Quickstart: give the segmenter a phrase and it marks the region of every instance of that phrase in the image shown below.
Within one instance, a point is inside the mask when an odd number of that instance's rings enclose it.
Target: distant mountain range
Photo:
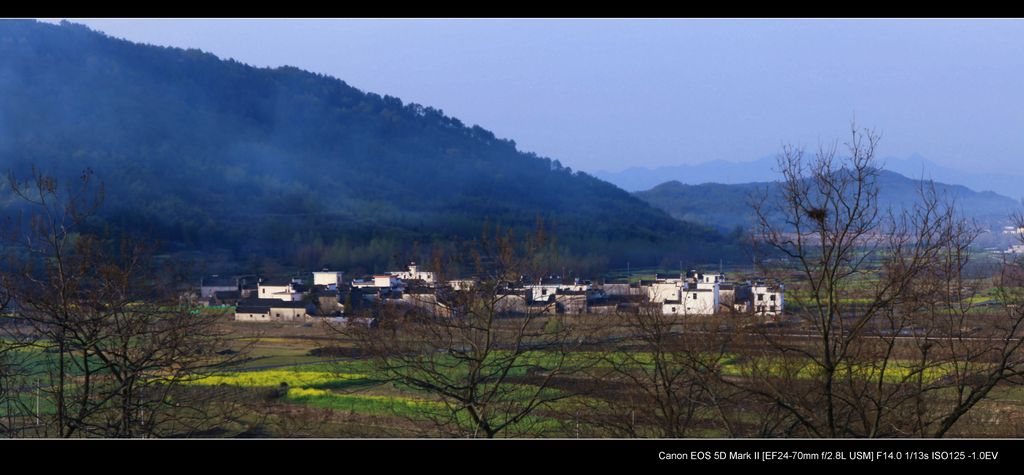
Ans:
[[[692,165],[682,165],[651,168],[631,167],[619,172],[598,171],[593,175],[632,192],[646,190],[667,181],[676,181],[680,183],[694,185],[706,183],[736,184],[776,180],[776,159],[773,155],[746,162],[734,162],[718,160]],[[1019,201],[1024,198],[1024,177],[1010,173],[986,173],[940,165],[916,154],[906,158],[889,157],[882,160],[883,168],[911,178],[931,179],[937,182],[960,185],[979,191],[992,191]]]
[[[726,184],[708,183],[696,185],[684,184],[674,180],[657,185],[649,190],[633,193],[638,197],[679,219],[712,226],[724,231],[753,224],[754,214],[750,204],[752,195],[765,190],[775,194],[778,186],[776,182],[762,182],[738,184]],[[994,228],[1008,223],[1008,218],[1012,213],[1021,209],[1021,204],[1017,201],[990,191],[976,192],[964,186],[944,184],[935,182],[936,191],[942,196],[954,199],[964,216],[975,219],[981,224]],[[878,204],[880,208],[907,209],[917,201],[920,182],[892,171],[881,170],[877,182],[879,191]]]
[[[574,266],[624,266],[700,260],[711,262],[738,253],[736,243],[705,226],[680,221],[609,183],[561,166],[558,161],[517,150],[516,143],[432,108],[359,90],[338,79],[289,67],[256,68],[199,51],[138,44],[116,39],[74,23],[55,25],[23,20],[0,20],[0,171],[26,172],[32,166],[68,180],[90,167],[106,185],[106,202],[96,228],[145,232],[178,251],[229,251],[238,259],[272,258],[301,266],[359,266],[382,270],[428,253],[431,246],[478,237],[489,222],[528,233],[539,219],[554,228],[561,256]]]
[[[935,163],[915,154],[907,158],[887,158],[884,162],[885,168],[911,178],[931,179],[937,182],[962,185],[973,190],[982,191],[991,191],[1018,201],[1024,200],[1024,176],[1008,173],[993,173],[977,172],[967,168],[952,168]]]
[[[774,156],[768,156],[751,162],[733,162],[722,160],[717,160],[691,165],[666,166],[653,168],[631,167],[619,172],[597,171],[593,175],[631,192],[646,190],[670,180],[693,185],[706,183],[735,184],[774,180],[775,173],[772,171],[776,163]]]

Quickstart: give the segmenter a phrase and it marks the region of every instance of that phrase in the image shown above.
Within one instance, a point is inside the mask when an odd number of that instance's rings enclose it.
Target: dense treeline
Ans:
[[[515,142],[498,138],[479,126],[468,126],[436,109],[358,90],[340,80],[291,68],[260,69],[198,51],[135,44],[67,23],[58,26],[27,21],[5,21],[0,23],[0,161],[17,173],[26,173],[31,163],[55,177],[73,177],[90,167],[105,183],[108,195],[101,214],[89,224],[96,227],[145,232],[183,250],[227,249],[240,258],[256,253],[296,264],[301,260],[323,264],[382,266],[397,254],[411,252],[414,241],[425,246],[479,234],[485,220],[524,231],[541,218],[552,228],[566,254],[578,257],[586,267],[683,261],[712,261],[737,255],[737,249],[709,228],[680,222],[614,186],[552,160],[517,150]]]

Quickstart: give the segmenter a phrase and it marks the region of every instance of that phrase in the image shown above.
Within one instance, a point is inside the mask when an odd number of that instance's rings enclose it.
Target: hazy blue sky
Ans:
[[[1006,168],[1024,174],[1024,21],[878,20],[861,21],[775,20],[73,20],[118,37],[154,44],[197,48],[257,66],[291,65],[337,77],[358,88],[440,108],[470,124],[477,124],[516,141],[521,149],[558,159],[565,165],[584,170],[618,170],[633,165],[657,166],[722,159],[741,162],[776,153],[783,142],[811,145],[845,135],[852,117],[883,132],[882,155],[905,157],[915,152],[945,165],[992,171]]]

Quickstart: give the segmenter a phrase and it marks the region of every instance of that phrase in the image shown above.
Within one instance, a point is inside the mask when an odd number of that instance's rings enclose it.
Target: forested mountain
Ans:
[[[706,183],[699,185],[688,185],[675,181],[668,181],[648,190],[634,193],[638,197],[680,219],[700,223],[723,230],[729,230],[739,227],[747,227],[753,223],[754,214],[749,198],[764,189],[777,194],[777,184],[770,182],[735,184]],[[964,186],[934,183],[938,195],[953,199],[963,215],[976,220],[981,224],[993,227],[1009,224],[1008,219],[1012,213],[1020,209],[1021,204],[1014,200],[990,191],[976,192]],[[881,209],[907,209],[918,201],[921,182],[887,170],[880,170],[876,183],[879,191],[878,202]]]
[[[105,184],[107,194],[98,226],[151,233],[175,250],[228,249],[240,258],[257,253],[304,265],[382,266],[410,252],[415,241],[422,254],[434,243],[479,237],[485,222],[527,230],[540,218],[552,228],[563,251],[592,266],[720,259],[739,252],[712,229],[679,221],[613,185],[561,166],[558,161],[519,151],[513,141],[496,137],[480,126],[468,126],[436,109],[358,90],[337,79],[289,67],[256,68],[199,51],[137,44],[107,36],[79,25],[9,20],[0,22],[0,166],[24,174],[32,165],[68,180],[90,167]]]

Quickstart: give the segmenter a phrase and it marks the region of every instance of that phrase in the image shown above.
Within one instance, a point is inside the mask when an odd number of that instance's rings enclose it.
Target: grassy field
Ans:
[[[369,361],[343,354],[352,348],[352,343],[321,328],[293,324],[265,325],[230,322],[228,326],[234,333],[233,348],[244,353],[244,361],[229,370],[187,383],[196,388],[223,386],[242,388],[265,402],[247,419],[260,428],[253,436],[303,436],[394,437],[432,435],[430,417],[448,412],[441,400],[429,394],[383,380]],[[1007,385],[994,391],[991,398],[980,404],[963,423],[959,436],[1024,436],[1024,387]],[[721,374],[731,378],[769,377],[787,374],[799,379],[815,378],[815,368],[798,360],[775,358],[764,352],[748,351],[725,354],[717,360]],[[581,405],[599,406],[603,401],[576,396],[542,408],[520,424],[553,436],[567,437],[579,432],[595,434],[566,416]],[[570,364],[600,369],[627,359],[644,363],[652,360],[649,354],[620,348],[628,342],[616,342],[608,351],[576,352],[569,360]],[[527,392],[531,369],[550,367],[557,355],[535,350],[523,356],[522,364],[508,375]],[[895,360],[887,367],[883,382],[890,383],[917,376],[914,362]],[[859,378],[878,378],[880,369],[872,365],[844,367],[839,372]],[[48,355],[36,347],[17,350],[21,358],[35,362],[41,371]],[[925,369],[921,375],[926,383],[948,376],[951,368],[939,366]],[[697,424],[691,436],[723,436],[728,435]],[[696,413],[697,420],[714,421],[716,413]],[[317,421],[298,431],[292,427],[299,420]],[[267,416],[276,421],[273,425],[264,422]],[[459,422],[469,425],[463,413]]]
[[[297,356],[303,351],[309,351],[318,344],[328,344],[322,340],[270,337],[262,337],[249,340],[252,350],[264,357],[246,362],[236,370],[189,383],[200,386],[228,385],[259,390],[266,394],[273,394],[276,404],[324,411],[336,418],[340,415],[349,418],[337,423],[346,427],[332,430],[353,430],[350,424],[366,424],[368,418],[391,428],[407,426],[412,420],[429,420],[432,415],[446,414],[446,409],[440,401],[431,395],[377,379],[374,368],[368,361],[353,358],[327,362],[309,363],[311,356]],[[813,366],[764,357],[736,354],[721,356],[718,362],[722,375],[740,378],[791,375],[799,379],[814,378],[816,370]],[[577,352],[569,359],[572,364],[599,369],[627,360],[649,365],[652,357],[644,352]],[[579,396],[548,406],[523,423],[535,427],[546,427],[555,436],[565,423],[558,418],[572,405],[587,402],[591,405],[602,403]],[[515,378],[527,377],[528,368],[550,366],[557,355],[538,351],[524,355],[521,366],[512,371],[509,376]],[[983,413],[989,406],[1004,411],[1011,406],[1024,413],[1019,406],[1024,406],[1024,389],[1006,388],[994,401],[978,410]],[[891,361],[882,379],[888,384],[917,376],[914,363],[909,361]],[[877,378],[882,370],[873,366],[843,368],[839,372],[862,378]],[[924,370],[921,375],[926,383],[948,375],[949,367],[932,367]],[[286,367],[260,369],[259,362],[282,362],[295,360],[302,363]],[[696,416],[712,419],[717,415],[710,414]],[[720,433],[707,432],[707,436],[724,436]],[[399,434],[411,435],[419,433],[398,431]]]

